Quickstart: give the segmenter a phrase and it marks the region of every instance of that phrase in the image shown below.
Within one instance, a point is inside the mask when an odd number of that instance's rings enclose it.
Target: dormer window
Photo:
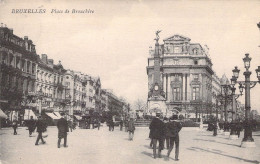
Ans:
[[[198,55],[198,48],[194,48],[193,50],[193,54],[196,55]]]
[[[181,48],[179,47],[174,47],[174,53],[181,53]]]

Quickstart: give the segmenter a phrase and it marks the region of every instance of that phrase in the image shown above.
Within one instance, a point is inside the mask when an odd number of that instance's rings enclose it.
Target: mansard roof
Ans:
[[[190,41],[191,39],[187,37],[177,34],[174,35],[169,37],[163,40],[164,41]]]

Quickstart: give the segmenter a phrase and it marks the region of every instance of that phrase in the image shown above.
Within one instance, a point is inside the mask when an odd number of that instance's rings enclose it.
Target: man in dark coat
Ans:
[[[14,133],[12,134],[17,135],[17,132],[18,122],[15,118],[12,124],[14,131]]]
[[[36,121],[36,126],[38,134],[37,139],[35,145],[38,145],[39,140],[41,139],[41,140],[43,144],[47,143],[43,140],[42,133],[46,131],[46,125],[43,120],[41,116],[39,116],[37,123]]]
[[[33,115],[32,117],[31,115],[30,120],[28,120],[28,124],[27,122],[29,132],[29,136],[30,138],[35,128],[35,123],[36,125],[34,118],[33,120]]]
[[[161,158],[161,151],[163,148],[163,144],[165,133],[165,125],[163,121],[159,119],[160,113],[156,113],[156,117],[154,118],[153,119],[149,127],[150,131],[150,138],[152,139],[153,145],[153,155],[155,159],[156,157],[156,151],[157,141],[159,142],[158,155],[159,158]]]
[[[167,154],[167,157],[169,157],[174,145],[175,142],[175,160],[178,161],[179,159],[178,160],[179,152],[179,131],[180,131],[182,127],[181,123],[177,121],[178,117],[178,115],[173,115],[170,120],[170,122],[169,122],[167,127],[169,131],[169,134],[168,134],[170,138],[170,147]]]
[[[64,147],[67,147],[67,132],[69,132],[68,126],[68,122],[67,121],[64,117],[63,115],[62,118],[59,119],[57,123],[58,133],[58,148],[60,148],[60,143],[62,138],[64,138]]]

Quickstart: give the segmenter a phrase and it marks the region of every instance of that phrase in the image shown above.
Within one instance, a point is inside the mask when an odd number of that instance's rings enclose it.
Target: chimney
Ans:
[[[13,34],[13,28],[11,28],[9,29],[11,34]]]
[[[1,23],[1,27],[3,27],[3,23]]]
[[[54,63],[53,59],[48,59],[48,64],[54,65],[52,64]]]
[[[28,41],[28,36],[24,36],[24,40]]]
[[[42,54],[41,59],[45,64],[48,64],[48,59],[47,54]]]

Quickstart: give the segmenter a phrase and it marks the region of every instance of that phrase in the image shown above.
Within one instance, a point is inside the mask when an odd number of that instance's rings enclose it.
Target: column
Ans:
[[[167,77],[166,79],[167,74],[164,74],[163,77],[163,90],[166,94],[167,92],[166,88],[167,82],[166,83]],[[167,97],[167,96],[166,95],[166,97]]]
[[[188,74],[187,77],[187,99],[188,101],[191,100],[191,92],[190,79],[190,74]]]
[[[182,74],[182,91],[181,100],[184,101],[185,101],[185,74]]]
[[[172,91],[171,86],[171,74],[169,74],[168,79],[168,91],[167,96],[168,94],[167,98],[170,103],[172,98],[171,91]]]

